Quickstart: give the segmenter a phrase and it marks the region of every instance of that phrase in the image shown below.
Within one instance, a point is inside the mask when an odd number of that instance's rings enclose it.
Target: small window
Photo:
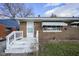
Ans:
[[[61,26],[43,26],[43,32],[61,32]]]

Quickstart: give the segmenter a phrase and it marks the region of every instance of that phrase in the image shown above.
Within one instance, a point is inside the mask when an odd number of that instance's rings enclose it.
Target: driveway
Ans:
[[[6,45],[6,41],[0,41],[0,56],[6,53],[4,53]]]

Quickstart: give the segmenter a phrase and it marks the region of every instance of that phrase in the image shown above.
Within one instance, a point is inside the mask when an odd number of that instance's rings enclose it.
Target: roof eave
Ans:
[[[79,22],[79,17],[73,17],[75,18],[71,17],[60,17],[52,18],[40,17],[35,17],[37,18],[33,17],[30,17],[26,18],[14,18],[17,19],[25,21],[68,21],[73,20],[71,21],[78,20]]]

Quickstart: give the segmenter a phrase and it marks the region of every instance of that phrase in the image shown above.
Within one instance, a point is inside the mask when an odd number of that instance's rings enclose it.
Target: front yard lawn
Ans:
[[[42,56],[79,56],[79,42],[74,42],[68,41],[64,42],[66,41],[62,42],[57,42],[47,43],[43,44],[40,48],[39,55]]]

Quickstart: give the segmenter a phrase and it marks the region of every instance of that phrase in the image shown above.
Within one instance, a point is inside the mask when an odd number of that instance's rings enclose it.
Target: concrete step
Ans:
[[[37,42],[33,39],[32,41],[29,37],[29,39],[22,38],[24,39],[18,40],[13,42],[12,44],[29,44]]]
[[[10,48],[28,48],[33,47],[33,46],[35,42],[34,42],[31,40],[27,40],[23,39],[25,40],[18,40],[14,42],[11,44],[10,43]]]
[[[30,48],[31,46],[31,44],[12,44],[14,45],[10,45],[9,48]]]
[[[20,44],[21,45],[14,44],[16,45],[11,45],[10,48],[31,48],[33,46],[30,44],[22,44],[24,45]]]
[[[16,49],[16,48],[12,49],[7,49],[6,48],[5,53],[30,53],[34,51],[31,49],[19,48]]]
[[[20,47],[23,48],[21,47],[25,48],[29,48],[33,46],[35,44],[30,42],[25,41],[27,42],[15,42],[15,43],[10,45],[10,48],[18,48]]]
[[[31,42],[23,41],[14,41],[16,42],[12,43],[12,45],[24,45],[31,44]]]

